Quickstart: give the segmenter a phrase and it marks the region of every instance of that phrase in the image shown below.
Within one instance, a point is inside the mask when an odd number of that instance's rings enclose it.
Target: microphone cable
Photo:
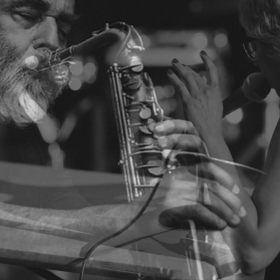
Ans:
[[[157,190],[159,185],[161,182],[161,180],[159,180],[156,185],[152,188],[152,191],[144,205],[140,210],[136,216],[126,225],[122,228],[116,232],[102,239],[91,246],[86,254],[82,263],[81,272],[80,270],[79,280],[83,280],[86,264],[90,256],[95,249],[104,243],[118,236],[130,228],[143,214],[149,205],[153,198]]]

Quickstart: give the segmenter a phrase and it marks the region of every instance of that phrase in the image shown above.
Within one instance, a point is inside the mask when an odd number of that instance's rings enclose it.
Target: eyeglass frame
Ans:
[[[250,44],[251,46],[251,48],[254,49],[253,44],[252,46],[252,41],[258,40],[256,39],[258,38],[248,37],[243,41],[243,48],[247,56],[248,60],[252,63],[257,63],[257,60],[255,56],[256,50],[251,51],[249,47]]]

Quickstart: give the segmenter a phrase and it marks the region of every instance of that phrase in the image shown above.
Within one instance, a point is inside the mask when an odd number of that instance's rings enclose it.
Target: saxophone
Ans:
[[[120,164],[122,168],[126,185],[128,201],[130,202],[136,197],[140,196],[146,188],[152,188],[158,183],[165,171],[162,149],[156,144],[157,142],[153,132],[154,127],[157,122],[163,121],[164,113],[158,102],[154,87],[151,79],[144,69],[141,59],[141,53],[145,50],[140,36],[133,26],[122,24],[126,36],[123,44],[116,57],[115,61],[108,71],[111,86],[111,90],[115,113],[117,120],[118,135],[120,147],[121,157]]]
[[[141,53],[145,50],[140,36],[133,26],[122,24],[126,36],[113,64],[109,67],[108,71],[111,87],[111,91],[118,128],[118,134],[121,153],[121,158],[120,162],[125,178],[128,200],[130,202],[135,198],[141,196],[145,189],[150,188],[154,188],[160,181],[163,175],[181,166],[195,165],[200,162],[200,158],[201,154],[197,154],[192,158],[189,153],[182,151],[166,151],[157,145],[157,138],[153,133],[155,124],[164,120],[164,111],[159,105],[153,84],[151,79],[144,69],[141,59]],[[199,280],[205,279],[204,271],[202,265],[202,260],[209,262],[209,260],[204,259],[200,251],[207,246],[216,257],[221,253],[214,248],[213,241],[208,241],[212,235],[206,230],[201,228],[198,232],[194,221],[190,220],[189,223],[190,231],[186,238],[180,240],[182,246],[186,247],[187,261],[192,258],[196,260],[195,266],[193,267],[195,276],[190,272],[190,276],[194,277]],[[218,275],[222,277],[236,273],[237,267],[233,257],[227,257],[222,265],[214,260],[210,263],[215,266]],[[204,181],[196,174],[196,180],[197,188],[200,189]]]
[[[114,109],[116,117],[121,159],[119,163],[122,168],[125,180],[128,200],[130,202],[136,197],[140,196],[146,188],[152,188],[158,183],[165,171],[163,153],[161,148],[157,146],[153,130],[156,123],[162,121],[164,117],[164,113],[158,102],[154,87],[151,79],[148,74],[143,71],[144,69],[141,59],[141,55],[145,49],[140,35],[133,26],[127,24],[122,22],[118,22],[110,25],[106,24],[105,28],[94,32],[90,38],[80,44],[71,46],[68,48],[48,53],[44,55],[35,55],[27,58],[24,65],[31,70],[39,72],[46,71],[52,71],[54,76],[64,81],[69,80],[70,71],[69,66],[73,63],[72,57],[89,53],[99,49],[107,49],[106,63],[110,66],[108,70]]]
[[[126,186],[128,202],[130,202],[141,195],[148,188],[154,188],[160,181],[165,172],[172,170],[181,165],[185,165],[185,160],[179,158],[180,155],[185,156],[184,152],[174,153],[169,151],[165,151],[157,145],[157,138],[154,134],[154,127],[156,123],[164,120],[164,113],[158,102],[154,87],[151,79],[144,69],[141,59],[141,55],[145,49],[140,35],[133,26],[120,22],[110,25],[106,25],[105,29],[95,32],[92,37],[81,43],[62,50],[57,50],[45,56],[41,55],[35,55],[27,58],[24,65],[31,70],[39,72],[52,70],[54,75],[58,75],[62,79],[67,80],[69,72],[67,68],[72,63],[71,58],[76,55],[83,55],[96,49],[104,48],[115,45],[111,50],[106,62],[109,64],[108,73],[111,87],[111,91],[116,118],[121,156],[120,164],[123,170]],[[183,240],[182,246],[189,247],[188,243],[195,248],[195,255],[197,276],[199,280],[204,279],[200,258],[198,244],[203,242],[197,240],[196,227],[193,221],[190,221],[190,235]],[[231,263],[223,265],[221,273],[235,273],[235,266]],[[202,233],[206,245],[212,245],[208,241],[208,232]],[[196,163],[197,159],[193,160],[187,159],[188,163]],[[199,179],[197,183],[199,186]]]

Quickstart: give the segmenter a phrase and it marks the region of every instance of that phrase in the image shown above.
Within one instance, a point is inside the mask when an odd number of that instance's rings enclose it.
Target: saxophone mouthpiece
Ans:
[[[34,55],[27,57],[25,61],[25,65],[28,69],[41,71],[43,70],[47,70],[53,66],[55,66],[65,62],[66,60],[68,63],[70,58],[76,55],[86,55],[94,53],[94,51],[111,46],[115,43],[121,42],[122,38],[122,34],[120,31],[113,29],[107,30],[88,39],[76,45],[73,45],[65,49],[53,51],[48,57],[42,57],[42,59]],[[49,65],[43,65],[47,63]]]

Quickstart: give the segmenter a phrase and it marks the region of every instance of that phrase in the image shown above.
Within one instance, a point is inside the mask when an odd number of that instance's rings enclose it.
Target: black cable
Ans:
[[[161,181],[162,180],[158,181],[144,205],[137,215],[125,226],[121,229],[113,234],[106,237],[102,239],[90,247],[90,248],[86,254],[83,261],[81,270],[79,280],[83,280],[84,272],[86,265],[87,262],[90,256],[95,249],[99,246],[113,238],[116,237],[121,234],[132,226],[142,215],[145,211],[149,205],[155,194]],[[212,158],[206,155],[200,153],[190,152],[181,152],[183,151],[178,152],[172,151],[166,159],[165,162],[165,166],[167,166],[166,162],[172,158],[170,154],[172,154],[172,152],[176,155],[175,157],[179,155],[190,156],[190,155],[199,157],[201,159],[211,160],[239,166],[245,168],[263,173],[262,171],[254,169],[245,165],[240,165],[233,162],[226,161],[214,158]]]
[[[142,215],[145,211],[149,205],[155,194],[161,181],[161,180],[157,182],[157,183],[153,188],[151,193],[144,205],[139,212],[128,224],[118,231],[113,234],[106,237],[102,239],[90,247],[90,248],[86,254],[82,263],[82,265],[80,273],[79,280],[83,280],[86,264],[90,256],[95,249],[99,246],[113,238],[116,237],[124,232],[132,226]]]

